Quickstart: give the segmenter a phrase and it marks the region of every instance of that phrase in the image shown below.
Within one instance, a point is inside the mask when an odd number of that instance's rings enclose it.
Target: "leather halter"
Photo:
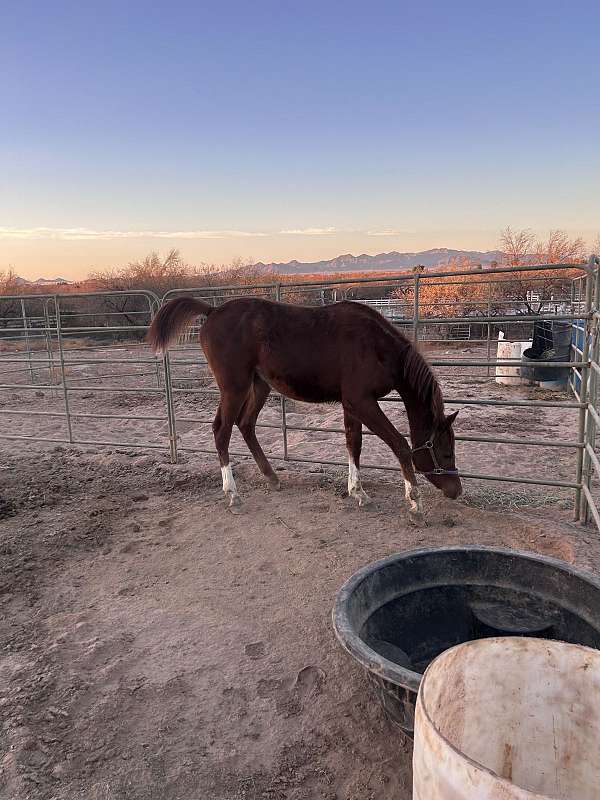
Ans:
[[[445,469],[440,466],[435,450],[434,445],[435,432],[433,432],[424,444],[413,448],[411,448],[411,455],[422,450],[425,450],[429,452],[433,465],[434,469],[426,471],[418,470],[414,464],[414,458],[413,461],[413,465],[417,473],[427,476],[428,475],[445,475],[458,476],[460,472],[456,469]]]

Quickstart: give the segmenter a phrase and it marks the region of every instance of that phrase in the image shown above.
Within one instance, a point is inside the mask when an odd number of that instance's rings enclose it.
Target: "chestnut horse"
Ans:
[[[198,299],[183,297],[166,302],[153,319],[147,338],[155,353],[164,352],[199,315],[207,318],[200,330],[200,342],[220,390],[220,400],[213,426],[215,442],[221,466],[224,492],[230,497],[230,507],[241,503],[230,465],[228,449],[233,425],[237,425],[259,468],[273,487],[279,488],[279,480],[255,436],[256,420],[272,388],[288,398],[311,403],[341,402],[349,460],[348,492],[363,506],[370,501],[361,484],[360,463],[363,424],[389,446],[401,465],[411,516],[418,520],[423,512],[415,473],[421,473],[448,497],[457,498],[463,489],[455,464],[453,422],[458,412],[445,416],[441,388],[429,364],[414,345],[378,312],[358,302],[344,302],[318,307],[288,305],[254,297],[235,298],[216,308]],[[395,388],[402,398],[408,415],[412,448],[381,410],[378,401]]]

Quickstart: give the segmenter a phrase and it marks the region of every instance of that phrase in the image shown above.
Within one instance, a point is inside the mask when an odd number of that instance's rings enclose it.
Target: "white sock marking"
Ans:
[[[222,475],[223,481],[223,492],[226,494],[230,494],[234,496],[238,494],[232,470],[230,465],[221,468]]]
[[[370,504],[370,499],[362,487],[359,470],[356,466],[351,456],[349,456],[348,492],[349,496],[352,496],[358,499],[360,506]]]
[[[349,459],[348,489],[348,492],[351,496],[356,490],[361,489],[360,473],[355,464],[351,456]]]
[[[422,514],[422,505],[420,497],[420,493],[417,486],[412,484],[407,480],[405,480],[405,496],[412,512]]]

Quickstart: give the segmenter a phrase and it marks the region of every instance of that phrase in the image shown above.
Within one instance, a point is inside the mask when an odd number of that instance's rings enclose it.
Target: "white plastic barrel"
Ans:
[[[413,800],[597,800],[600,796],[600,652],[582,646],[531,638],[504,637],[469,642],[446,651],[431,663],[422,680],[416,706],[413,770]]]
[[[529,347],[531,347],[531,342],[513,342],[504,340],[502,334],[499,338],[497,346],[497,359],[516,359],[520,361],[523,352]],[[521,378],[521,370],[519,364],[514,366],[496,366],[496,382],[505,385],[519,385],[528,383],[527,379]]]

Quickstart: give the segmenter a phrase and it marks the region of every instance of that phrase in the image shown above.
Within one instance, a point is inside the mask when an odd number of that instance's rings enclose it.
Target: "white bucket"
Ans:
[[[511,342],[499,337],[497,348],[497,359],[516,359],[520,361],[523,352],[529,347],[531,347],[531,342]],[[521,369],[519,364],[514,366],[496,366],[496,382],[505,385],[519,385],[526,384],[530,381],[521,377]]]
[[[421,683],[416,708],[413,765],[413,800],[577,800],[597,800],[600,796],[600,652],[583,646],[530,638],[504,637],[469,642],[446,651],[431,663]]]

